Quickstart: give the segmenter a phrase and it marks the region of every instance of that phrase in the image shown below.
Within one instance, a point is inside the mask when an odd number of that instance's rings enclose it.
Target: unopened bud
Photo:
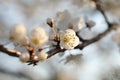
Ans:
[[[30,55],[28,53],[25,53],[21,54],[19,58],[21,62],[25,62],[24,63],[28,61],[29,61]]]
[[[33,59],[35,61],[39,60],[38,59],[38,56],[34,56]]]
[[[51,18],[47,18],[47,24],[51,27],[55,26],[54,25],[54,20]]]
[[[48,55],[48,54],[44,52],[40,52],[38,55],[38,59],[39,61],[43,61],[47,59]]]

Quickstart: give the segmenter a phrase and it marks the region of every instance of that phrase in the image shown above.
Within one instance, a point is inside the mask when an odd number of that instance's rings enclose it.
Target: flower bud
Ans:
[[[28,61],[29,61],[30,57],[29,53],[25,53],[21,54],[19,58],[21,62],[25,62],[24,63]]]
[[[44,52],[40,52],[39,54],[38,52],[38,59],[39,61],[43,61],[47,59],[48,55],[48,54]]]
[[[55,26],[54,25],[54,20],[50,18],[47,18],[47,24],[51,27]]]

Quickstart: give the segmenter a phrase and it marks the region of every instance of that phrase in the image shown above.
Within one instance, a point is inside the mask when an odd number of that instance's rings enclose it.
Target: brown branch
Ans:
[[[96,8],[96,9],[100,11],[103,16],[105,20],[108,25],[108,27],[111,26],[111,22],[110,24],[105,13],[105,11],[100,1],[101,0],[90,0],[94,2],[95,2]]]
[[[89,45],[98,41],[104,37],[113,30],[115,29],[115,26],[113,25],[111,25],[110,28],[109,28],[104,32],[100,34],[92,39],[88,40],[84,40],[84,42],[83,43],[78,45],[75,49],[82,49]],[[47,52],[48,54],[48,58],[49,58],[54,55],[60,52],[64,52],[66,50],[64,49],[56,48],[54,49],[53,49]]]
[[[11,56],[15,57],[19,57],[21,54],[21,52],[11,49],[5,48],[4,45],[0,45],[0,51],[5,53]]]
[[[62,49],[58,47],[58,48],[53,49],[47,52],[48,53],[48,57],[46,58],[49,58],[54,55],[60,52],[64,52],[65,50],[66,49]]]
[[[94,39],[84,41],[83,43],[78,45],[76,48],[82,49],[87,46],[91,44],[96,42],[97,41],[101,39],[109,33],[115,28],[114,26],[110,26],[110,28],[109,28],[104,32],[93,38]]]
[[[80,31],[79,31],[77,32],[76,33],[76,34],[81,42],[85,42],[87,40],[84,39],[79,35]]]

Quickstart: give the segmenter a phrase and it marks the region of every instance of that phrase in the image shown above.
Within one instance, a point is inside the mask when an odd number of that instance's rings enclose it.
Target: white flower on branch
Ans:
[[[68,29],[60,35],[60,45],[61,49],[65,48],[66,49],[74,49],[74,47],[76,47],[80,42],[79,38],[77,37],[75,31],[71,29]]]
[[[39,61],[43,61],[47,59],[48,55],[48,54],[44,52],[40,52],[39,54],[38,52],[38,59]]]
[[[14,42],[17,42],[23,39],[26,35],[26,30],[24,26],[25,25],[19,24],[17,24],[13,27],[12,28],[10,31],[10,38],[9,39]]]
[[[29,36],[30,42],[32,46],[37,46],[37,47],[42,45],[46,43],[48,41],[48,37],[44,29],[39,27],[34,29],[33,29],[30,34]]]
[[[120,28],[118,28],[116,33],[114,34],[112,38],[113,38],[114,41],[120,45]]]
[[[29,61],[30,57],[29,53],[22,53],[19,58],[21,62],[25,63],[25,62]]]

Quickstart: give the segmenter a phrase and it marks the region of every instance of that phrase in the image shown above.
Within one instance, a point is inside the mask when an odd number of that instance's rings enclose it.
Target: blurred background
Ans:
[[[118,45],[113,41],[111,37],[115,32],[115,30],[108,35],[104,37],[104,38],[97,42],[88,46],[81,51],[79,50],[75,50],[67,51],[64,53],[60,53],[54,56],[43,62],[39,62],[39,64],[38,65],[33,67],[32,65],[28,66],[27,64],[23,63],[20,62],[18,58],[12,57],[2,53],[0,55],[0,80],[120,80],[120,57]],[[81,31],[81,35],[85,38],[89,39],[93,37],[107,29],[107,25],[104,19],[104,18],[99,11],[95,10],[95,7],[93,3],[92,3],[88,0],[0,0],[0,44],[4,44],[9,41],[8,40],[9,34],[9,29],[15,24],[20,23],[24,24],[27,29],[28,32],[32,29],[39,26],[45,29],[49,35],[49,29],[50,29],[46,23],[46,19],[49,17],[55,19],[56,23],[56,27],[58,27],[61,29],[66,29],[66,27],[69,23],[70,22],[78,21],[80,18],[84,18],[86,15],[89,20],[93,20],[96,24],[91,30],[85,29]],[[119,9],[120,5],[120,0],[101,0],[102,3],[106,10],[106,14],[110,22],[119,22],[120,17],[120,13]],[[15,47],[11,44],[7,45],[5,46],[12,49]],[[83,22],[83,27],[85,26]]]

